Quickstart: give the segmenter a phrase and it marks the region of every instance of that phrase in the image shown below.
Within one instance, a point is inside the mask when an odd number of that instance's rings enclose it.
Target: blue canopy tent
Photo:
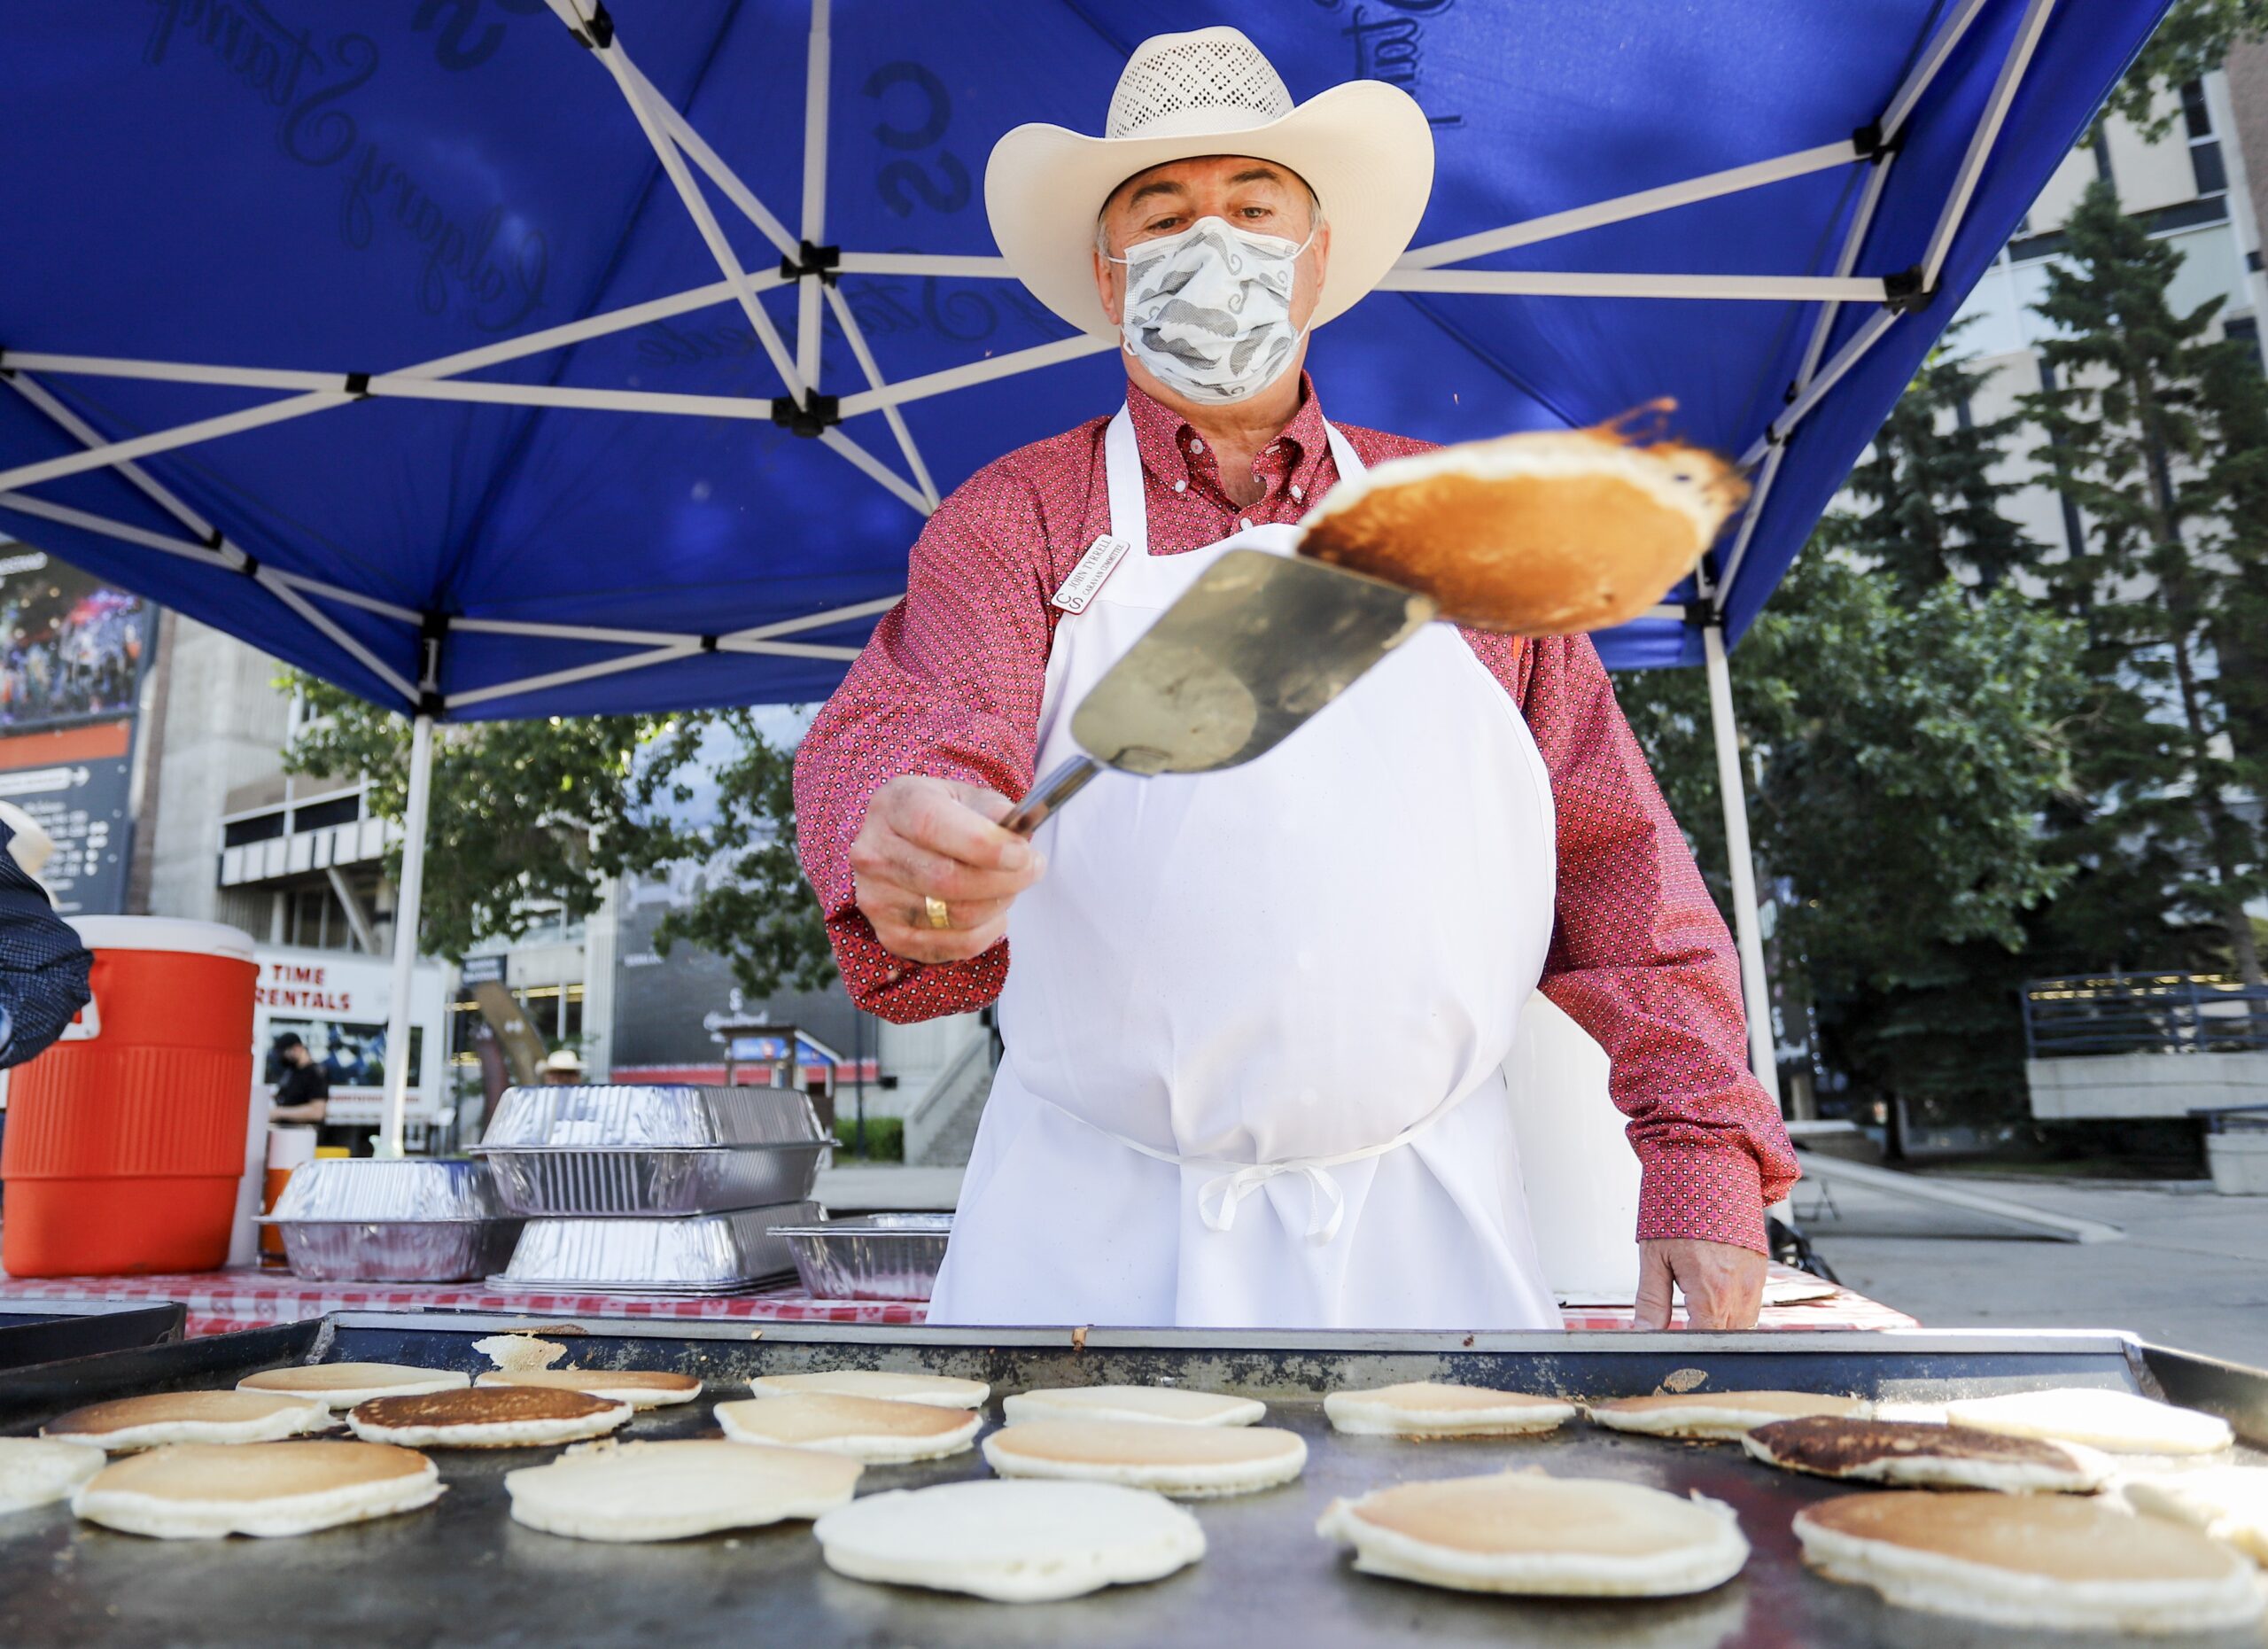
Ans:
[[[1007,276],[983,224],[980,178],[992,141],[1028,119],[1095,129],[1120,64],[1141,35],[1219,21],[1223,8],[1181,0],[1049,0],[942,6],[914,0],[155,0],[144,6],[37,8],[15,18],[0,69],[0,144],[11,171],[0,319],[0,526],[416,719],[408,842],[396,922],[397,1020],[416,930],[433,722],[819,698],[901,589],[906,546],[941,494],[1003,450],[1107,410],[1120,393],[1107,344],[1072,335]],[[1612,667],[1706,663],[1717,710],[1742,950],[1760,1076],[1773,1064],[1725,661],[1918,362],[2158,18],[2158,0],[1243,0],[1232,12],[1301,96],[1354,74],[1404,84],[1434,124],[1441,168],[1419,240],[1379,293],[1317,336],[1312,359],[1335,417],[1444,439],[1598,421],[1670,394],[1678,432],[1754,466],[1752,502],[1692,579],[1651,615],[1598,639]],[[388,1090],[400,1102],[408,1038],[396,1023]]]

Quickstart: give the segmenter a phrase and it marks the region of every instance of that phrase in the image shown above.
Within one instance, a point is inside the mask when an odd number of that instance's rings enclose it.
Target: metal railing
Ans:
[[[2042,1059],[2137,1052],[2184,1054],[2268,1051],[2268,991],[2219,976],[2181,974],[2117,974],[2041,979],[2027,982],[2023,992],[2026,1057]]]

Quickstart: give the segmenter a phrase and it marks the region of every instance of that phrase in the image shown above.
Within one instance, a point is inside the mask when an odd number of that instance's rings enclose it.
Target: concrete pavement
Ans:
[[[1841,1186],[1832,1192],[1832,1210],[1821,1210],[1819,1189],[1808,1183],[1797,1191],[1797,1217],[1845,1285],[1942,1328],[1995,1326],[2119,1328],[2159,1342],[2268,1368],[2268,1198],[2221,1198],[2203,1181],[2111,1183],[1961,1175],[1958,1183],[2052,1211],[2108,1222],[2125,1231],[2125,1241],[2082,1245],[2041,1239],[1984,1217]]]

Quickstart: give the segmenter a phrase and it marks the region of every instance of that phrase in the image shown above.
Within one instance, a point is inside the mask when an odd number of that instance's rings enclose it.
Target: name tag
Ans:
[[[1075,615],[1084,612],[1097,593],[1132,546],[1126,541],[1105,534],[1097,538],[1050,601],[1052,605]]]

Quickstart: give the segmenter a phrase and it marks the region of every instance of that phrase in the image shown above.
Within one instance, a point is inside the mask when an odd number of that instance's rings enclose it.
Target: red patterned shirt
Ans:
[[[1467,632],[1472,648],[1521,709],[1552,778],[1558,849],[1557,925],[1541,988],[1611,1055],[1612,1095],[1643,1169],[1638,1238],[1698,1238],[1764,1248],[1763,1209],[1783,1195],[1798,1173],[1779,1113],[1750,1072],[1737,966],[1730,937],[1617,704],[1593,645],[1579,635],[1516,645],[1505,637]],[[998,997],[1010,965],[1006,940],[967,962],[924,966],[886,953],[856,906],[847,852],[872,795],[890,778],[913,773],[974,783],[1016,797],[1031,786],[1045,675],[1057,611],[1048,601],[1109,520],[1102,417],[1007,455],[972,477],[931,517],[911,555],[906,599],[887,615],[805,737],[796,761],[796,798],[804,865],[821,900],[845,984],[859,1007],[901,1024],[979,1007]],[[1130,385],[1128,401],[1144,471],[1151,552],[1180,554],[1256,524],[1297,522],[1338,478],[1313,385],[1304,379],[1299,413],[1253,465],[1265,497],[1240,507],[1223,492],[1213,454],[1174,412]],[[1340,431],[1366,464],[1428,449],[1424,442],[1341,424]]]

